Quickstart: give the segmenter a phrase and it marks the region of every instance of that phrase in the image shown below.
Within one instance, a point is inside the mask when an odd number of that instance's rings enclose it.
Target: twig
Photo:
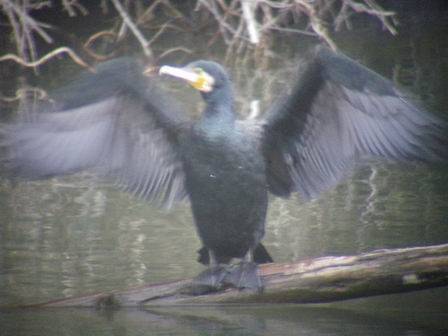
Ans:
[[[79,0],[62,0],[63,7],[71,17],[77,16],[76,15],[76,9],[83,15],[87,15],[88,13],[87,9],[81,4],[77,1]]]
[[[166,29],[171,28],[176,29],[178,28],[170,24],[170,22],[166,22],[166,23],[162,25],[154,35],[149,42],[149,45],[153,44],[165,31]]]
[[[163,53],[159,55],[157,59],[159,60],[165,57],[169,54],[180,51],[188,54],[192,54],[193,52],[193,51],[187,48],[183,47],[175,47],[164,51]]]
[[[0,96],[0,100],[7,102],[14,102],[19,100],[25,97],[30,93],[37,95],[37,99],[40,100],[48,99],[48,93],[44,90],[40,88],[32,87],[28,88],[26,88],[18,89],[15,96],[9,97],[4,96]]]
[[[243,18],[245,19],[250,42],[254,44],[258,44],[260,40],[259,32],[254,14],[254,3],[247,0],[242,0],[241,7],[242,5]]]
[[[142,47],[144,54],[149,58],[153,58],[153,54],[149,47],[149,43],[132,20],[126,11],[123,7],[119,0],[111,0],[111,1],[123,20],[123,21],[132,32],[139,42]]]
[[[50,5],[50,1],[43,1],[37,4],[31,3],[28,1],[24,1],[20,4],[9,0],[2,0],[0,3],[1,7],[6,15],[12,27],[17,47],[17,50],[20,56],[28,61],[30,60],[34,60],[37,56],[33,34],[34,32],[48,43],[52,43],[52,38],[46,33],[44,29],[49,27],[49,25],[39,22],[32,18],[28,13],[30,10],[37,9]]]
[[[307,12],[308,16],[310,20],[311,26],[316,33],[329,45],[332,50],[337,50],[337,46],[329,35],[329,33],[322,21],[319,17],[314,6],[306,1],[302,0],[297,0],[300,6],[302,6],[305,12]]]
[[[107,55],[101,55],[97,53],[91,49],[91,45],[98,39],[102,37],[107,37],[107,36],[115,38],[117,35],[116,33],[109,31],[99,31],[88,38],[86,42],[83,45],[84,50],[91,56],[96,59],[102,61],[107,59],[111,56]]]
[[[7,54],[1,57],[0,58],[0,62],[10,60],[15,62],[25,67],[37,67],[44,63],[48,61],[52,58],[61,54],[66,53],[74,62],[83,67],[87,68],[92,71],[94,70],[85,62],[71,49],[67,47],[61,47],[56,49],[55,49],[39,59],[35,61],[30,62],[25,60],[18,56],[13,54]]]

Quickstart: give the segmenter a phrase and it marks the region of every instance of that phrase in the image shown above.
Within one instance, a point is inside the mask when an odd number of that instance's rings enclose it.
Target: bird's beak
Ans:
[[[159,70],[159,75],[169,75],[186,81],[195,88],[199,91],[208,92],[212,91],[214,83],[214,78],[201,69],[197,68],[180,68],[168,66],[162,66]]]

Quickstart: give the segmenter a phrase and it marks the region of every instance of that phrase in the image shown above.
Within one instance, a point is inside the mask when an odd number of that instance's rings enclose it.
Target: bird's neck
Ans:
[[[207,106],[202,116],[205,121],[210,121],[222,123],[233,123],[235,120],[235,116],[233,96],[230,90],[223,91],[225,92],[220,92],[219,96],[209,97],[206,102]]]

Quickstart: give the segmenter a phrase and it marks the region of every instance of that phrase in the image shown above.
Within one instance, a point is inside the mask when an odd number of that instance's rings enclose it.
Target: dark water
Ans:
[[[0,182],[0,305],[32,303],[58,298],[194,276],[203,268],[195,262],[199,242],[194,230],[188,204],[182,204],[169,213],[158,210],[107,185],[93,184],[88,175],[77,175],[62,179],[21,184],[13,188],[5,182]],[[88,310],[0,310],[0,335],[144,335],[397,335],[448,335],[448,290],[435,290],[421,293],[363,300],[324,307],[297,307],[285,306],[208,308],[149,311],[122,311],[105,314]],[[318,256],[352,254],[381,248],[428,245],[448,242],[448,173],[441,167],[413,167],[377,163],[358,167],[351,178],[317,200],[305,204],[297,196],[288,201],[271,199],[265,244],[277,262]],[[448,21],[421,16],[403,21],[409,27],[393,38],[369,26],[361,31],[340,33],[335,37],[342,50],[416,94],[429,110],[446,112],[448,97],[445,84],[448,80]],[[251,100],[259,100],[262,109],[269,105],[276,93],[287,84],[296,63],[295,58],[310,41],[302,39],[278,40],[275,57],[255,63],[229,62],[236,88],[238,106],[247,116]],[[191,90],[176,87],[172,88],[189,109],[194,110],[200,105],[199,99],[191,96]],[[213,49],[182,57],[182,62],[199,57],[222,59],[222,51]],[[43,87],[54,87],[65,82],[62,72],[40,82]],[[160,49],[177,43],[163,40]],[[72,73],[74,68],[67,64],[67,72]],[[204,46],[198,45],[197,50],[205,50]]]
[[[113,312],[98,312],[86,309],[75,309],[11,311],[0,314],[1,335],[29,336],[40,335],[104,335],[161,335],[219,335],[236,336],[267,335],[327,336],[331,335],[388,336],[446,335],[443,329],[432,326],[422,320],[421,314],[409,313],[405,316],[396,316],[392,313],[387,317],[340,309],[328,308],[281,306],[264,306],[260,307],[229,307],[217,308],[209,307],[182,309],[176,308],[146,310],[129,310]],[[440,313],[427,317],[434,318],[444,318]]]

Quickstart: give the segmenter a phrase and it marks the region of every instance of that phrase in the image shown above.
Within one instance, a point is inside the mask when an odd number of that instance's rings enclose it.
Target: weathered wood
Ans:
[[[381,250],[354,256],[323,257],[294,263],[270,264],[260,266],[260,272],[265,284],[265,290],[263,294],[248,293],[230,289],[217,293],[195,296],[184,294],[186,288],[191,280],[185,280],[169,283],[143,286],[126,290],[59,300],[33,306],[46,307],[95,307],[99,308],[162,305],[232,304],[251,303],[321,303],[379,295],[413,291],[444,286],[448,286],[448,244],[434,246]]]

